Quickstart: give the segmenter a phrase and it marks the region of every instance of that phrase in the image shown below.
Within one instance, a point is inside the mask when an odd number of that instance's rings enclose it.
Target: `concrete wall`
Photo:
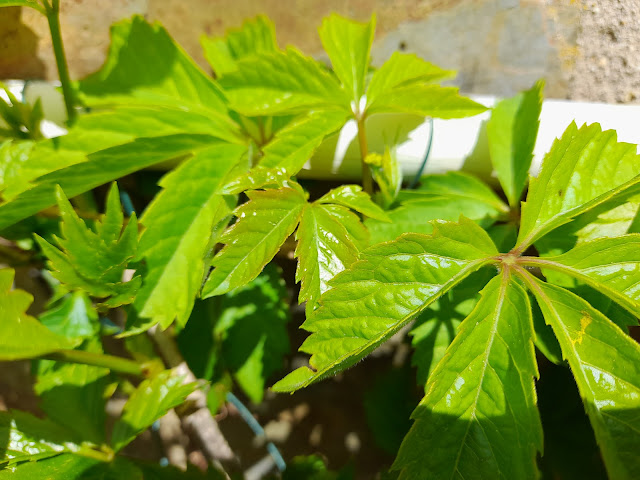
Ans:
[[[307,53],[323,58],[317,30],[323,16],[334,11],[364,21],[375,11],[379,20],[373,52],[374,63],[380,64],[395,50],[414,52],[441,66],[460,71],[455,81],[465,92],[507,95],[528,87],[539,77],[547,78],[547,97],[610,102],[640,103],[640,0],[605,0],[597,1],[563,0],[209,0],[62,0],[61,22],[72,76],[78,78],[100,68],[109,42],[108,29],[112,22],[136,13],[161,22],[190,54],[206,68],[198,39],[201,33],[220,36],[226,29],[240,24],[246,18],[265,12],[276,24],[280,45],[294,44]],[[55,67],[46,21],[36,12],[29,9],[3,8],[0,12],[0,78],[56,78]]]

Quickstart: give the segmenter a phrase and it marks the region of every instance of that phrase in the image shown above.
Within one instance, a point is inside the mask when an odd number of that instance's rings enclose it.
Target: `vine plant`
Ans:
[[[45,277],[54,293],[38,319],[26,314],[32,295],[13,287],[14,269],[0,269],[0,360],[34,359],[35,386],[46,420],[21,411],[0,412],[0,478],[216,478],[225,474],[214,451],[207,475],[151,465],[118,455],[128,444],[172,408],[187,417],[199,391],[209,387],[208,408],[213,415],[234,383],[251,401],[261,402],[268,379],[280,370],[288,347],[286,293],[279,268],[269,264],[293,235],[300,303],[305,303],[307,339],[300,349],[311,355],[309,365],[295,369],[271,388],[290,393],[352,366],[414,321],[411,336],[419,382],[426,389],[390,473],[400,478],[536,478],[543,447],[535,386],[538,370],[535,346],[553,363],[569,362],[611,479],[640,477],[640,348],[628,331],[640,314],[640,237],[637,230],[640,161],[635,146],[616,142],[616,135],[596,125],[570,126],[552,146],[536,177],[528,178],[542,101],[542,83],[493,107],[487,130],[491,158],[503,195],[469,174],[458,172],[422,177],[419,188],[405,191],[394,151],[368,152],[367,119],[376,114],[395,113],[448,119],[476,115],[487,108],[436,83],[453,75],[411,54],[396,53],[376,71],[369,67],[376,18],[362,24],[333,15],[324,20],[319,33],[332,70],[292,48],[279,49],[271,22],[261,16],[222,37],[201,39],[216,79],[205,74],[161,27],[136,16],[113,25],[108,59],[98,72],[72,85],[68,79],[57,19],[59,2],[1,1],[0,5],[35,7],[49,17],[70,123],[67,135],[42,141],[37,125],[42,114],[12,97],[0,110],[10,124],[0,148],[0,229],[12,243],[2,248],[8,264],[36,264],[46,258]],[[337,133],[348,121],[356,125],[363,185],[342,185],[312,199],[296,177],[325,138]],[[137,219],[115,183],[110,187],[103,216],[92,205],[92,189],[169,160],[171,170],[159,182],[161,189]],[[289,463],[284,478],[336,478],[314,459],[303,465]],[[105,429],[105,401],[116,391],[129,397],[109,436]],[[105,353],[105,336],[124,337],[127,356]],[[201,382],[188,381],[173,369],[183,357]],[[434,318],[434,310],[463,312],[464,320]],[[147,333],[156,339],[163,358],[154,352]],[[90,110],[77,116],[79,102]]]

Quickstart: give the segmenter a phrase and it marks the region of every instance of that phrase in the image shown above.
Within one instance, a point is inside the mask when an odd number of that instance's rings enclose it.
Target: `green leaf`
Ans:
[[[491,117],[487,125],[487,133],[492,164],[496,172],[501,185],[512,207],[517,207],[528,177],[528,173],[533,156],[533,150],[537,136],[543,96],[544,81],[538,81],[531,89],[518,94],[514,97],[503,100],[494,106]]]
[[[386,211],[395,201],[401,188],[403,178],[401,166],[398,161],[396,153],[389,148],[385,148],[385,152],[382,155],[374,153],[367,155],[365,162],[369,165],[372,175],[380,190],[377,194],[377,200]]]
[[[278,51],[274,25],[269,18],[263,15],[259,15],[253,19],[246,20],[240,28],[228,30],[224,38],[214,38],[202,36],[200,40],[207,60],[211,66],[216,76],[220,77],[235,70],[237,61],[247,57]]]
[[[369,232],[363,224],[358,216],[350,210],[342,206],[338,205],[324,204],[323,207],[327,213],[334,217],[347,231],[351,240],[360,252],[371,245],[370,236]]]
[[[312,204],[304,210],[296,235],[298,242],[295,254],[299,261],[296,272],[296,281],[301,281],[301,287],[299,295],[299,303],[306,301],[306,308],[307,314],[312,312],[320,295],[327,290],[329,281],[337,274],[350,266],[357,260],[359,252],[345,227],[320,204]]]
[[[470,175],[457,172],[450,172],[442,175],[430,175],[423,177],[420,189],[400,191],[398,195],[400,206],[393,210],[386,212],[393,222],[385,224],[375,220],[368,219],[365,223],[371,234],[372,243],[393,240],[403,233],[431,233],[430,221],[437,219],[455,221],[462,215],[477,222],[486,227],[508,211],[508,207],[503,203],[487,185]]]
[[[304,195],[296,189],[289,188],[284,189],[247,192],[250,201],[238,208],[235,213],[238,220],[223,236],[220,241],[226,244],[212,261],[213,270],[203,287],[202,294],[203,298],[224,293],[243,285],[256,278],[265,265],[273,258],[282,244],[293,232],[298,224],[306,203]]]
[[[536,297],[547,323],[552,327],[561,347],[564,358],[569,362],[592,425],[610,477],[618,479],[632,479],[640,476],[640,463],[636,454],[640,446],[640,416],[638,412],[640,393],[640,345],[585,301],[563,288],[544,283],[525,273],[528,286]]]
[[[393,368],[377,376],[373,386],[364,393],[363,404],[366,419],[376,444],[391,456],[396,454],[404,437],[411,426],[410,416],[417,403],[415,396],[413,374],[410,368]]]
[[[71,348],[78,343],[52,332],[34,318],[26,314],[26,310],[33,301],[33,296],[22,290],[11,290],[15,272],[11,269],[1,269],[0,274],[0,319],[0,361],[34,358],[58,350]]]
[[[140,238],[138,258],[145,261],[146,269],[142,285],[134,304],[140,318],[147,319],[146,326],[158,323],[165,329],[176,319],[179,325],[185,324],[193,307],[194,300],[202,284],[205,273],[205,257],[210,247],[211,233],[217,223],[231,214],[228,201],[220,192],[225,180],[238,164],[244,153],[244,147],[233,145],[217,145],[203,150],[161,179],[160,185],[163,189],[145,211],[141,221],[146,227]]]
[[[198,67],[196,63],[177,45],[161,25],[147,23],[142,16],[135,15],[130,19],[123,20],[111,26],[111,46],[105,63],[100,70],[79,82],[79,90],[84,98],[92,105],[115,104],[132,104],[174,106],[185,107],[195,111],[205,111],[211,115],[216,112],[221,115],[227,114],[224,97],[218,85]]]
[[[183,377],[174,375],[172,371],[166,370],[151,378],[143,381],[132,394],[125,405],[121,418],[117,420],[114,426],[111,440],[111,444],[116,451],[120,450],[171,409],[183,403],[187,396],[193,392],[197,387],[196,383],[185,384]]]
[[[448,78],[455,75],[455,71],[444,70],[424,60],[413,54],[409,54],[398,52],[394,52],[388,60],[377,70],[373,73],[366,93],[369,106],[393,91],[394,88],[414,84],[431,82]]]
[[[415,324],[410,332],[412,338],[411,343],[414,350],[411,364],[417,368],[417,383],[421,386],[426,386],[427,380],[457,334],[459,326],[463,319],[469,315],[477,303],[479,289],[491,279],[496,272],[492,269],[483,269],[478,272],[473,273],[452,290],[444,294],[430,305],[416,320]]]
[[[40,177],[34,187],[22,192],[11,201],[0,205],[0,230],[32,215],[56,203],[56,192],[58,184],[70,198],[99,186],[144,168],[169,159],[191,154],[195,150],[214,144],[220,141],[209,134],[189,134],[185,133],[156,138],[139,138],[127,144],[110,147],[85,156],[87,161],[58,170]]]
[[[389,338],[420,313],[431,303],[474,271],[488,263],[491,256],[498,253],[485,231],[471,221],[463,218],[460,223],[435,222],[433,235],[406,234],[395,241],[374,246],[362,253],[359,261],[330,281],[331,289],[324,294],[319,301],[320,306],[302,326],[311,333],[300,350],[311,354],[310,367],[300,367],[271,388],[277,391],[294,391],[355,364]]]
[[[109,369],[80,364],[66,363],[47,360],[39,360],[37,370],[37,381],[34,387],[34,392],[41,398],[41,408],[46,412],[50,419],[65,427],[70,431],[75,432],[79,438],[98,444],[105,443],[105,422],[106,418],[105,407],[106,401],[104,393],[109,381]],[[102,349],[98,340],[89,341],[83,350],[95,353],[102,353]]]
[[[74,440],[74,435],[55,423],[45,419],[40,419],[28,413],[16,410],[0,412],[0,465],[6,462],[10,464],[39,457],[43,457],[64,452],[77,452],[81,448]]]
[[[415,423],[403,443],[393,468],[401,470],[400,478],[485,478],[520,479],[537,477],[536,455],[542,448],[542,429],[536,406],[534,377],[538,375],[532,338],[531,310],[526,292],[510,278],[507,270],[487,284],[476,307],[460,326],[459,333],[429,379],[425,395],[413,415]]]
[[[267,266],[261,275],[245,286],[234,290],[221,298],[219,314],[213,330],[214,335],[222,341],[221,353],[225,366],[231,371],[234,378],[252,402],[257,404],[263,401],[266,380],[274,373],[282,369],[284,357],[290,350],[287,328],[287,324],[290,319],[286,289],[280,269],[273,266]]]
[[[0,0],[0,8],[2,7],[21,6],[33,8],[43,14],[45,14],[45,11],[41,4],[36,0]]]
[[[360,23],[349,20],[336,14],[332,14],[324,19],[319,31],[320,36],[323,46],[329,57],[334,71],[353,101],[357,105],[365,92],[365,81],[369,65],[371,45],[374,37],[376,20],[374,14],[368,23]]]
[[[305,112],[313,108],[333,106],[337,105],[350,110],[350,98],[340,86],[334,76],[324,70],[318,62],[290,47],[285,51],[241,60],[237,62],[237,70],[224,76],[220,81],[233,109],[247,116],[284,114]]]
[[[123,229],[124,220],[121,209],[117,187],[114,183],[108,195],[106,213],[102,221],[96,224],[96,232],[92,231],[76,213],[60,188],[57,192],[57,196],[61,217],[60,227],[63,238],[54,237],[59,249],[50,244],[40,237],[35,237],[49,261],[48,263],[54,277],[69,288],[83,290],[92,296],[100,298],[132,294],[139,286],[141,280],[137,277],[126,283],[122,282],[122,277],[128,263],[135,256],[138,229],[135,214],[130,218],[127,226]]]
[[[103,463],[98,460],[71,454],[63,454],[43,459],[39,461],[25,462],[0,471],[0,480],[31,480],[35,479],[58,480],[75,480],[86,479],[85,472],[90,471],[94,468],[99,467]],[[133,480],[140,480],[138,477]]]
[[[376,219],[382,221],[390,222],[388,215],[377,205],[371,199],[367,193],[362,191],[362,187],[355,185],[343,185],[332,190],[317,200],[317,203],[324,204],[329,203],[341,205],[354,210],[362,214],[367,217]]]
[[[635,145],[618,143],[616,133],[612,131],[602,132],[599,124],[585,125],[579,129],[572,123],[566,130],[561,139],[555,141],[550,151],[545,157],[538,178],[531,179],[527,200],[522,206],[521,228],[519,232],[517,249],[521,251],[538,239],[555,228],[568,222],[574,217],[599,205],[628,189],[640,181],[638,171],[640,164]]]
[[[275,138],[263,148],[264,156],[258,164],[263,167],[279,169],[290,176],[298,173],[310,158],[326,136],[334,133],[344,126],[348,115],[344,110],[324,110],[314,111],[290,123],[276,134]]]
[[[461,118],[476,115],[486,111],[486,107],[458,94],[458,89],[453,87],[443,87],[435,85],[411,84],[395,88],[384,95],[379,97],[369,104],[367,108],[367,114],[388,113],[406,113],[444,119]]]
[[[98,316],[88,296],[83,291],[76,291],[66,295],[56,303],[56,306],[46,311],[39,316],[39,321],[51,331],[59,335],[73,339],[79,338],[84,339],[92,337],[97,333],[99,329]]]
[[[604,238],[580,244],[568,252],[557,256],[534,259],[534,263],[542,268],[556,270],[574,277],[606,295],[640,318],[640,234],[631,234],[613,238]]]

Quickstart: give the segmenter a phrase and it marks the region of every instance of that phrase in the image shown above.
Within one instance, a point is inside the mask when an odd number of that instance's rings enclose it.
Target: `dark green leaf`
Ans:
[[[473,222],[463,218],[460,223],[436,222],[433,235],[406,234],[396,241],[375,246],[362,253],[359,261],[330,281],[331,289],[320,298],[320,307],[308,318],[303,327],[312,333],[301,347],[302,351],[312,354],[309,367],[301,367],[273,386],[275,391],[294,391],[351,366],[375,349],[425,309],[428,305],[457,284],[471,273],[486,264],[497,251],[487,234]]]

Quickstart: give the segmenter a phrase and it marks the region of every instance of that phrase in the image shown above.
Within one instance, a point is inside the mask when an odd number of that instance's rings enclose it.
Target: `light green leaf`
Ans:
[[[355,185],[343,185],[332,190],[317,200],[317,203],[324,204],[330,203],[344,206],[354,210],[362,214],[367,217],[376,219],[382,221],[390,222],[388,215],[377,205],[371,199],[367,193],[362,191],[362,187]]]
[[[135,255],[138,231],[135,213],[129,220],[127,226],[123,229],[124,220],[122,215],[117,186],[114,182],[108,196],[106,214],[102,222],[98,222],[94,233],[76,213],[60,188],[57,192],[57,196],[61,217],[60,227],[63,238],[54,237],[59,249],[50,244],[40,237],[35,237],[49,261],[49,266],[54,277],[70,289],[82,290],[95,297],[126,296],[127,292],[136,292],[141,280],[137,277],[126,283],[122,282],[122,277],[128,263]]]
[[[570,365],[601,450],[610,478],[623,479],[634,479],[640,477],[640,465],[637,454],[640,444],[640,345],[584,300],[562,288],[542,282],[525,273],[528,286],[536,297],[546,321],[553,329],[562,349],[563,355]]]
[[[302,345],[301,350],[311,354],[310,367],[300,367],[272,387],[277,391],[294,391],[351,366],[371,352],[424,310],[427,306],[470,274],[489,262],[489,258],[498,252],[484,230],[471,221],[463,218],[460,223],[435,222],[433,235],[406,234],[396,241],[373,246],[361,254],[361,259],[330,281],[331,289],[321,297],[318,307],[302,326],[312,333]]]
[[[314,310],[317,300],[328,288],[329,281],[337,274],[350,266],[358,257],[358,250],[351,239],[348,231],[336,218],[326,211],[323,205],[314,203],[305,209],[296,234],[297,244],[295,254],[299,261],[296,271],[296,281],[301,281],[301,287],[299,295],[299,303],[306,301],[306,310],[308,315]]]
[[[160,162],[190,154],[195,150],[215,144],[220,141],[211,135],[199,134],[176,134],[157,138],[139,138],[127,144],[107,148],[86,156],[87,161],[61,169],[40,177],[34,187],[21,193],[9,202],[0,205],[0,229],[4,228],[32,215],[56,203],[56,191],[58,184],[70,198],[116,179]]]
[[[88,296],[83,291],[76,291],[66,295],[56,303],[54,307],[46,311],[39,316],[39,321],[51,331],[59,335],[70,338],[80,338],[84,339],[95,336],[99,329],[98,316]]]
[[[486,107],[458,94],[458,89],[453,87],[444,87],[433,85],[410,84],[396,88],[372,102],[367,106],[367,114],[399,112],[444,119],[461,118],[476,115],[485,111]]]
[[[32,8],[38,11],[43,14],[45,14],[45,10],[39,1],[35,0],[0,0],[0,7],[23,6]]]
[[[391,219],[393,223],[382,223],[375,220],[367,219],[365,223],[371,234],[372,243],[393,240],[403,233],[413,232],[418,233],[431,233],[430,221],[436,219],[455,221],[462,215],[479,223],[484,227],[488,227],[499,217],[507,212],[508,208],[487,185],[470,175],[457,172],[450,172],[442,175],[431,175],[423,177],[421,187],[417,190],[405,190],[399,192],[398,199],[400,206],[393,210],[386,212]]]
[[[105,422],[106,418],[105,407],[106,401],[104,393],[109,381],[109,369],[80,364],[67,363],[45,360],[39,360],[36,373],[37,381],[33,389],[41,400],[40,406],[50,419],[65,427],[70,431],[76,433],[78,437],[96,444],[105,443]],[[88,342],[83,350],[95,353],[103,353],[99,341],[95,338]]]
[[[538,239],[555,228],[568,222],[574,217],[603,203],[640,182],[640,161],[636,153],[636,145],[618,143],[615,131],[602,132],[599,124],[585,125],[579,129],[572,123],[566,130],[561,139],[555,141],[550,151],[545,157],[538,178],[531,179],[527,200],[522,206],[521,226],[516,249],[521,251]]]
[[[476,307],[460,326],[459,333],[429,379],[425,396],[414,412],[415,423],[403,442],[393,467],[401,471],[400,479],[419,478],[461,478],[534,479],[538,476],[536,462],[537,453],[542,450],[542,429],[536,406],[534,378],[538,374],[532,338],[531,310],[526,292],[510,278],[507,270],[487,284]]]
[[[455,75],[455,71],[444,70],[424,60],[413,54],[409,54],[398,52],[394,52],[388,60],[377,70],[373,74],[366,92],[368,105],[371,105],[377,100],[392,92],[394,88],[405,86],[412,84],[433,82],[451,77]]]
[[[28,413],[16,410],[0,412],[0,461],[0,465],[7,463],[13,463],[31,459],[29,457],[53,455],[63,452],[77,452],[81,447],[74,440],[74,435],[55,423],[45,419],[40,419]]]
[[[134,304],[140,318],[149,320],[145,325],[159,324],[166,329],[176,318],[179,325],[185,324],[193,307],[194,300],[201,286],[205,272],[205,256],[210,248],[211,234],[215,224],[232,213],[228,201],[220,192],[226,178],[239,163],[244,153],[244,147],[233,145],[218,145],[202,150],[163,178],[160,183],[163,188],[146,210],[141,220],[146,228],[140,238],[138,258],[145,261],[146,269],[142,285]]]
[[[246,284],[255,278],[275,255],[282,244],[293,232],[298,224],[304,208],[307,204],[304,195],[295,188],[282,188],[284,189],[247,192],[250,201],[239,207],[235,213],[238,220],[223,236],[220,241],[226,244],[212,261],[213,270],[203,287],[202,294],[203,298],[215,295],[219,295]]]
[[[203,35],[200,40],[207,60],[211,66],[216,76],[220,77],[236,69],[236,62],[246,57],[268,53],[272,53],[278,51],[274,25],[269,18],[263,15],[259,15],[253,19],[246,20],[240,28],[228,30],[224,38],[211,38]]]
[[[152,378],[144,380],[134,391],[125,405],[121,418],[117,420],[114,426],[111,440],[111,444],[115,450],[120,450],[171,409],[183,403],[187,396],[193,392],[197,387],[196,383],[185,384],[182,376],[175,376],[171,370],[165,370]]]
[[[11,290],[15,272],[11,269],[1,269],[0,274],[0,331],[0,360],[2,361],[32,358],[47,354],[58,350],[71,348],[78,343],[56,334],[52,332],[34,318],[25,313],[33,299],[32,295],[22,290]]]
[[[533,156],[533,150],[537,136],[543,96],[544,81],[538,81],[531,89],[523,92],[511,98],[503,100],[494,107],[489,121],[487,125],[487,131],[491,160],[501,185],[512,207],[517,207],[528,177],[528,173]]]
[[[368,23],[360,23],[349,20],[336,14],[332,14],[324,19],[319,31],[320,36],[323,46],[329,57],[334,71],[353,101],[358,104],[365,91],[365,80],[369,66],[371,45],[374,37],[376,20],[374,14]]]
[[[334,133],[344,126],[348,115],[344,110],[322,110],[313,112],[292,122],[277,133],[274,139],[263,148],[264,156],[258,165],[263,167],[280,169],[289,175],[296,175],[311,157],[326,136]]]
[[[297,113],[304,112],[316,107],[339,106],[350,110],[350,98],[340,86],[334,76],[326,72],[318,62],[289,47],[286,51],[240,60],[237,64],[237,70],[224,76],[220,81],[233,109],[247,116]]]
[[[380,190],[376,195],[378,202],[382,205],[385,210],[390,208],[395,201],[401,188],[403,178],[402,169],[397,157],[396,153],[389,148],[385,148],[385,152],[382,155],[374,153],[368,154],[365,161],[369,166],[373,177]]]
[[[94,473],[94,468],[98,468],[103,464],[98,460],[82,456],[70,454],[61,454],[41,459],[35,458],[39,461],[31,461],[12,466],[0,471],[0,480],[31,480],[35,479],[58,480],[80,480],[87,479],[86,472]],[[133,477],[133,480],[140,480],[142,479]],[[102,478],[98,477],[99,480],[103,480]],[[89,477],[93,480],[94,477]]]
[[[290,350],[287,328],[287,324],[290,319],[286,289],[280,268],[270,265],[264,269],[262,274],[245,286],[237,289],[220,298],[219,313],[212,332],[222,343],[220,352],[225,366],[231,371],[234,378],[253,403],[259,404],[263,399],[266,381],[269,377],[282,369],[284,357]]]
[[[351,240],[360,252],[371,245],[370,236],[369,232],[363,224],[358,216],[350,210],[340,205],[323,204],[325,211],[335,218],[348,232]]]
[[[636,316],[640,318],[640,234],[631,234],[613,238],[604,238],[580,244],[571,250],[561,255],[534,259],[529,262],[544,269],[550,269],[572,276],[585,283],[611,298]]]
[[[273,168],[269,168],[259,165],[246,172],[241,172],[231,180],[225,181],[225,185],[221,189],[221,193],[226,194],[236,195],[248,190],[252,190],[272,188],[278,188],[289,185],[291,177],[285,170],[277,167]]]
[[[83,97],[90,105],[121,104],[129,105],[134,104],[181,107],[198,112],[226,114],[224,97],[218,85],[198,67],[196,63],[177,45],[161,25],[147,23],[142,16],[135,15],[130,19],[123,20],[111,26],[111,46],[105,63],[99,71],[80,81],[78,87]]]

